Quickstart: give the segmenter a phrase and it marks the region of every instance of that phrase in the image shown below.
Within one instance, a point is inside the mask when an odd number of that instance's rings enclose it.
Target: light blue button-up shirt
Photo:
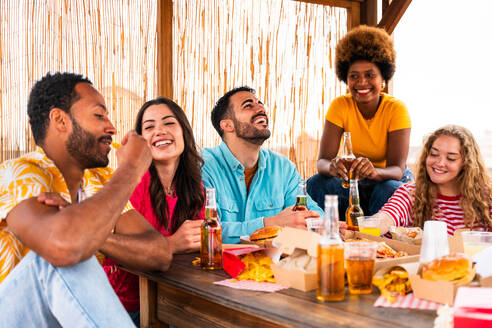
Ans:
[[[219,146],[203,149],[201,154],[205,162],[202,168],[202,179],[206,188],[216,188],[216,193],[219,218],[222,226],[223,243],[240,243],[239,236],[249,235],[255,230],[264,226],[263,218],[275,216],[285,208],[296,203],[297,190],[300,178],[295,165],[284,156],[269,150],[260,149],[257,171],[252,180],[248,194],[246,187],[244,172],[244,167],[233,155],[224,141]],[[322,214],[322,211],[308,195],[308,208]]]

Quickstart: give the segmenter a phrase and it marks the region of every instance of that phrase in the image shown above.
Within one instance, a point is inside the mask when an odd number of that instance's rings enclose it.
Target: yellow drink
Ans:
[[[363,228],[359,226],[359,230],[362,234],[363,233],[379,237],[381,235],[380,228],[378,227],[365,227]]]
[[[491,244],[483,243],[473,243],[467,244],[466,242],[464,245],[464,250],[465,254],[471,257],[476,254],[487,248],[491,246]]]

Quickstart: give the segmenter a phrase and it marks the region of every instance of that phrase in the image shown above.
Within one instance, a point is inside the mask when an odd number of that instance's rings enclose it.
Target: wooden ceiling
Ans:
[[[396,26],[410,4],[412,0],[308,0],[291,0],[302,2],[343,8],[347,8],[347,30],[362,24],[383,28],[390,34],[392,34]],[[172,0],[158,0],[158,25],[157,29],[158,47],[157,69],[158,71],[158,94],[172,98],[173,94],[172,63],[172,27],[173,7]],[[380,20],[377,19],[379,6],[381,6],[382,12],[382,16]]]

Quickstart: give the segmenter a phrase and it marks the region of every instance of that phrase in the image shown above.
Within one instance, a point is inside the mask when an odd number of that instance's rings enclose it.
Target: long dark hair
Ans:
[[[201,168],[203,161],[197,150],[192,129],[184,112],[174,101],[164,97],[158,97],[158,98],[148,101],[141,107],[136,117],[135,128],[136,132],[140,135],[142,134],[142,121],[144,113],[150,106],[163,104],[167,106],[175,116],[181,127],[183,132],[184,148],[183,152],[180,156],[178,167],[175,173],[172,183],[175,187],[176,195],[179,197],[172,218],[169,217],[169,209],[166,200],[166,195],[163,187],[161,183],[154,163],[152,163],[149,169],[151,179],[149,189],[153,208],[160,223],[160,227],[164,226],[168,232],[174,233],[186,219],[191,219],[199,215],[204,203],[205,198],[203,192],[201,174]],[[170,227],[170,221],[172,221],[172,227]]]

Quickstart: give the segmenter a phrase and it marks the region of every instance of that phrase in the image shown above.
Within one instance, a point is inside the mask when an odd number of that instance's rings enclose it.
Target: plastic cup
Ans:
[[[323,228],[323,219],[320,217],[316,217],[318,218],[308,218],[304,221],[306,221],[306,225],[308,230],[314,232],[321,233]]]
[[[476,254],[487,248],[492,246],[492,232],[472,231],[462,231],[461,234],[465,254],[471,257]]]
[[[358,223],[359,231],[366,234],[373,235],[379,237],[381,234],[381,226],[382,218],[378,216],[366,216],[362,217],[358,217]]]
[[[420,262],[425,263],[429,262],[435,259],[449,254],[449,246],[447,230],[447,225],[445,222],[437,221],[426,221],[424,224],[424,229],[420,255]]]
[[[374,273],[374,267],[377,249],[377,242],[346,242],[344,244],[345,264],[347,272],[347,276],[349,291],[352,294],[370,294],[372,291],[372,280]]]

